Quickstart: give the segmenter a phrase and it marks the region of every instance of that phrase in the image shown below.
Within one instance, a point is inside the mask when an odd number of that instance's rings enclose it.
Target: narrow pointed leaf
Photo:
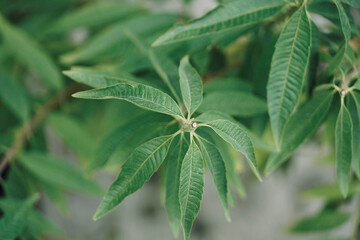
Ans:
[[[187,240],[189,239],[193,223],[199,211],[203,193],[204,181],[204,169],[203,160],[201,156],[201,152],[195,142],[191,142],[188,150],[184,158],[181,169],[180,178],[179,196],[180,202],[182,223],[184,239]]]
[[[307,75],[307,68],[309,61],[311,42],[311,30],[310,23],[308,16],[304,7],[302,7],[291,17],[282,31],[276,45],[275,51],[272,59],[268,85],[267,86],[267,96],[269,113],[274,137],[276,144],[279,145],[281,132],[289,116],[290,116],[298,102],[304,81]]]
[[[233,148],[240,152],[244,155],[247,160],[250,167],[253,172],[260,181],[262,181],[257,165],[254,151],[252,143],[249,137],[245,131],[238,125],[229,120],[225,119],[219,119],[215,120],[212,120],[208,122],[205,121],[205,124],[211,128],[222,138],[233,146]],[[196,119],[201,119],[201,115],[200,117]]]
[[[353,129],[352,133],[353,141],[352,139],[353,144],[352,151],[352,164],[354,171],[359,178],[360,176],[360,124],[360,94],[358,93],[351,92],[351,94],[348,103],[348,109],[350,113],[353,125]]]
[[[343,7],[341,2],[338,0],[333,0],[333,1],[336,6],[338,10],[339,16],[344,37],[345,41],[345,48],[347,48],[351,37],[351,28],[349,20],[347,15]]]
[[[349,187],[352,155],[352,128],[353,128],[350,114],[346,106],[342,103],[338,116],[336,124],[335,133],[335,139],[336,161],[336,167],[337,179],[341,193],[345,197],[347,196]]]
[[[206,95],[199,109],[200,112],[213,111],[217,110],[222,112],[233,116],[244,117],[251,117],[257,115],[262,114],[267,112],[267,107],[266,102],[262,99],[250,93],[242,91],[227,90],[229,91],[215,91]]]
[[[158,169],[164,160],[170,147],[173,136],[163,136],[155,138],[141,145],[137,148],[135,150],[123,166],[119,175],[115,181],[110,187],[98,208],[94,216],[94,220],[101,218],[107,214],[125,199],[124,198],[140,189],[151,177]]]
[[[94,182],[84,177],[84,176],[81,172],[71,165],[63,160],[43,153],[37,152],[31,152],[21,156],[19,159],[19,161],[24,168],[28,170],[31,174],[41,181],[53,185],[60,187],[64,189],[70,189],[81,192],[94,195],[101,195],[104,191]]]
[[[174,147],[173,151],[169,153],[167,161],[167,167],[165,187],[166,188],[165,195],[165,205],[167,212],[171,228],[175,236],[178,237],[179,229],[181,225],[181,214],[179,196],[180,178],[180,174],[183,160],[186,153],[189,147],[185,140],[181,137],[178,144]]]
[[[23,63],[32,71],[34,71],[47,86],[54,89],[60,89],[63,85],[63,81],[59,70],[55,63],[51,58],[49,54],[36,42],[29,36],[25,33],[11,25],[0,15],[0,31],[7,49],[13,53],[16,58]]]
[[[286,125],[285,125],[280,143],[280,149],[278,153],[273,153],[267,163],[265,168],[265,172],[269,173],[274,170],[288,158],[303,142],[306,138],[312,135],[318,128],[324,119],[328,112],[330,108],[332,101],[334,93],[332,92],[324,92],[319,94],[312,98],[309,102],[305,103],[301,108],[292,115]]]
[[[250,1],[230,1],[220,4],[219,6],[202,17],[192,21],[186,25],[180,25],[175,27],[156,40],[153,46],[168,44],[196,38],[242,26],[247,26],[258,23],[265,19],[274,15],[281,9],[285,2],[281,0],[252,0]]]
[[[215,145],[203,138],[199,138],[199,145],[204,159],[207,165],[212,176],[217,193],[219,199],[227,220],[230,221],[230,216],[228,206],[227,192],[228,190],[227,181],[226,174],[227,176],[225,165],[221,155],[219,151]]]
[[[203,91],[201,78],[194,67],[190,64],[189,60],[189,56],[186,56],[181,59],[179,70],[180,82],[180,86],[183,100],[186,107],[188,111],[188,114],[192,115],[197,109],[200,105],[202,101],[202,97]]]
[[[145,109],[166,114],[173,116],[183,116],[178,106],[174,100],[170,96],[163,92],[155,88],[141,84],[133,84],[121,83],[116,85],[103,88],[79,92],[72,96],[79,98],[92,99],[119,99],[128,101],[136,105]]]

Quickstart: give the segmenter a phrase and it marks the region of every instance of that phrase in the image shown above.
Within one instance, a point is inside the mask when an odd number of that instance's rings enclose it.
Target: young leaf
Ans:
[[[347,196],[349,187],[350,175],[352,155],[352,128],[353,128],[350,114],[346,106],[342,103],[338,116],[336,124],[335,133],[336,167],[337,179],[341,193],[345,197]]]
[[[109,87],[79,92],[73,95],[74,97],[88,99],[120,99],[128,101],[136,105],[145,109],[166,114],[173,116],[182,116],[181,110],[174,100],[170,96],[163,92],[155,88],[141,84],[133,84],[121,83]]]
[[[186,25],[180,25],[175,27],[163,35],[154,42],[152,46],[157,46],[184,41],[196,38],[242,26],[247,26],[258,23],[265,19],[274,15],[281,9],[285,2],[282,0],[249,0],[247,1],[231,1],[220,4],[219,6],[202,17],[194,20]]]
[[[45,84],[54,89],[60,89],[63,85],[63,81],[60,72],[58,68],[54,62],[48,54],[39,44],[32,39],[27,34],[16,28],[12,26],[0,15],[0,31],[2,34],[3,39],[6,46],[13,54],[31,70],[35,72]]]
[[[186,154],[183,160],[180,176],[179,196],[180,202],[182,223],[184,239],[187,240],[189,239],[193,223],[199,211],[203,193],[204,181],[204,166],[200,151],[198,147],[194,141],[192,141]]]
[[[82,173],[71,165],[62,160],[46,154],[38,152],[32,152],[22,156],[18,159],[22,166],[26,169],[34,176],[38,179],[46,183],[60,187],[66,189],[70,189],[78,191],[89,194],[98,195],[102,194],[103,190],[94,182],[84,177]]]
[[[170,224],[171,228],[173,232],[176,237],[178,236],[179,229],[181,225],[181,214],[179,198],[180,174],[183,160],[186,153],[189,147],[188,143],[185,141],[183,136],[181,136],[178,144],[174,147],[172,152],[169,153],[167,161],[166,176],[165,189],[166,187],[165,196],[166,194],[165,202],[165,206],[167,211]]]
[[[19,236],[21,232],[28,222],[27,221],[27,215],[31,208],[38,198],[38,195],[33,195],[35,196],[30,197],[24,201],[15,199],[12,199],[12,201],[4,207],[0,201],[0,208],[4,211],[4,215],[0,221],[0,239],[5,240],[12,240]],[[1,200],[4,201],[4,199]]]
[[[30,110],[26,96],[23,90],[14,81],[1,67],[0,69],[0,97],[3,101],[14,113],[20,120],[25,121],[28,119]]]
[[[267,112],[267,106],[265,101],[258,97],[250,93],[242,91],[237,91],[229,90],[227,91],[215,91],[210,93],[205,96],[203,102],[200,107],[198,111],[203,112],[210,111],[214,110],[214,111],[218,110],[222,112],[233,116],[244,117],[251,117],[257,115],[262,114]]]
[[[202,101],[202,96],[203,92],[201,79],[195,68],[192,67],[189,61],[189,56],[187,55],[181,59],[179,70],[180,82],[180,86],[183,100],[186,107],[188,111],[188,115],[191,116],[197,109],[200,105]]]
[[[221,118],[221,119],[207,121],[204,114],[198,117],[197,119],[203,122],[208,126],[214,130],[218,135],[233,146],[233,148],[242,153],[246,158],[252,171],[260,181],[262,181],[257,165],[254,151],[252,143],[249,137],[245,131],[238,125],[229,120]]]
[[[293,111],[298,102],[299,96],[301,92],[304,81],[307,75],[307,68],[309,60],[311,43],[311,25],[305,7],[302,7],[291,17],[282,31],[277,42],[271,65],[269,80],[267,87],[267,96],[269,113],[274,137],[276,145],[279,146],[280,136],[286,121]]]
[[[123,201],[124,198],[141,188],[151,177],[157,170],[165,159],[173,138],[173,135],[168,136],[163,136],[155,138],[137,147],[123,166],[119,175],[115,181],[110,187],[98,208],[94,216],[94,220],[101,218],[107,214],[119,204]]]
[[[322,122],[329,110],[333,99],[334,92],[323,92],[313,97],[310,101],[306,103],[297,111],[292,115],[286,124],[284,128],[280,143],[280,152],[272,154],[266,165],[265,170],[266,173],[269,173],[274,170],[290,156],[302,143],[305,139],[313,134],[318,128]]]
[[[129,16],[142,12],[142,10],[135,5],[131,4],[115,2],[96,2],[71,11],[63,15],[48,27],[45,31],[45,33],[50,34],[54,34],[63,33],[76,28],[81,27],[95,27],[111,23],[118,20],[123,18]]]
[[[230,218],[228,206],[227,192],[228,190],[227,181],[226,174],[227,176],[225,165],[221,155],[219,151],[214,144],[203,138],[199,137],[199,144],[202,155],[207,165],[212,176],[217,193],[219,199],[227,220],[230,221]]]
[[[301,220],[295,224],[291,228],[291,232],[300,233],[322,231],[333,229],[343,224],[349,220],[350,216],[349,214],[340,213],[336,212],[324,212],[314,216],[308,217]]]

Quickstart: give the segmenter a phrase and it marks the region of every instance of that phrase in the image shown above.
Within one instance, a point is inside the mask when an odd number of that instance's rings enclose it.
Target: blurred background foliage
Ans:
[[[88,87],[73,81],[61,72],[70,68],[89,73],[96,79],[100,78],[109,79],[114,76],[153,85],[161,89],[167,89],[163,80],[177,79],[177,68],[180,58],[186,54],[191,54],[191,60],[203,78],[205,96],[201,111],[221,109],[246,125],[256,135],[272,145],[272,140],[266,105],[266,86],[274,47],[284,21],[295,9],[290,8],[264,24],[258,24],[232,29],[227,31],[157,48],[151,48],[151,44],[161,35],[174,25],[181,24],[215,6],[215,2],[207,3],[208,8],[201,12],[193,10],[204,2],[186,0],[182,1],[143,0],[131,1],[59,0],[0,0],[0,154],[1,158],[0,239],[41,239],[45,236],[57,235],[62,239],[68,239],[66,233],[48,220],[41,211],[43,198],[49,198],[57,209],[65,215],[68,204],[66,192],[73,191],[102,197],[104,190],[94,178],[97,169],[102,168],[109,174],[117,172],[134,148],[149,139],[159,135],[158,130],[165,120],[152,115],[124,101],[97,101],[72,99],[70,94]],[[353,214],[359,217],[357,212],[343,212],[341,207],[358,198],[360,187],[358,180],[353,180],[347,199],[343,199],[335,183],[312,187],[304,191],[304,198],[321,198],[324,202],[318,213],[304,218],[288,226],[291,232],[302,233],[325,231],[324,239],[358,239],[359,218],[354,227],[354,232],[339,238],[326,238],[326,231],[337,227],[348,221]],[[335,5],[326,0],[313,0],[309,7],[317,26],[314,33],[319,41],[312,45],[319,50],[311,58],[310,80],[303,98],[312,94],[314,86],[327,81],[328,76],[318,77],[317,70],[330,61],[341,45],[342,37],[339,18]],[[344,5],[355,37],[351,42],[354,65],[358,68],[360,47],[359,28],[360,9]],[[246,175],[247,171],[239,154],[230,149],[227,153],[234,169],[232,185],[242,199],[246,194],[239,177]],[[333,106],[319,134],[314,137],[320,145],[333,144],[337,107]],[[268,152],[256,149],[258,163],[263,170]],[[329,155],[317,160],[318,164],[334,163],[334,155],[331,149]],[[117,131],[128,130],[126,138],[117,139]],[[235,102],[246,101],[252,101],[252,106],[238,106]],[[216,99],[228,97],[228,104],[223,104]],[[243,92],[232,96],[220,91]],[[288,163],[281,168],[287,171]]]

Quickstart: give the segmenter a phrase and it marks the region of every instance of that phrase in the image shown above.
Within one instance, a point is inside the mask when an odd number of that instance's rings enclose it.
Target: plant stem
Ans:
[[[0,164],[0,176],[7,166],[22,148],[33,132],[47,115],[56,107],[65,101],[75,92],[81,89],[84,86],[78,83],[73,83],[53,97],[40,108],[39,108],[35,114],[24,126],[18,137],[12,145],[6,152],[3,157]]]

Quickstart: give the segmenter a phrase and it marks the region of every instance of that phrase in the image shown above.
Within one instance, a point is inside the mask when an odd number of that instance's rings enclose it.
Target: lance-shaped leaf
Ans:
[[[338,10],[339,16],[344,37],[345,41],[345,48],[347,48],[351,37],[351,28],[349,20],[347,15],[343,7],[341,2],[338,0],[333,0],[333,1],[336,6]]]
[[[207,126],[213,129],[219,136],[232,145],[234,149],[240,152],[244,155],[247,160],[250,167],[253,172],[260,181],[262,181],[257,165],[254,151],[252,143],[246,131],[237,124],[227,119],[222,118],[216,119],[207,118],[204,114],[195,119],[197,119],[204,122]]]
[[[180,225],[181,227],[181,214],[179,197],[180,177],[181,169],[183,160],[186,153],[189,147],[188,143],[184,140],[183,135],[180,139],[178,144],[174,147],[172,152],[169,153],[167,161],[166,175],[165,186],[166,190],[165,191],[165,205],[167,212],[171,228],[173,232],[176,237],[178,236]]]
[[[204,159],[207,165],[212,176],[217,193],[219,199],[227,220],[230,221],[230,217],[229,213],[227,193],[228,189],[227,182],[226,174],[227,176],[225,165],[221,155],[219,151],[214,144],[203,138],[199,137],[199,145]]]
[[[156,112],[167,114],[173,116],[182,116],[180,109],[176,102],[167,94],[155,88],[141,84],[133,84],[122,83],[104,88],[90,90],[76,93],[72,96],[79,98],[92,99],[119,99],[128,101],[140,107]]]
[[[282,31],[276,45],[275,51],[272,59],[268,85],[267,86],[267,96],[269,113],[274,137],[277,147],[279,144],[281,132],[288,118],[293,111],[298,101],[299,96],[301,92],[304,81],[307,75],[307,68],[309,60],[311,43],[311,28],[307,13],[304,7],[302,7],[291,17]]]
[[[28,103],[27,98],[22,88],[16,84],[14,80],[1,68],[0,69],[0,97],[3,101],[9,108],[20,120],[25,121],[28,119],[30,110]]]
[[[12,240],[17,238],[25,227],[27,223],[27,215],[38,198],[38,195],[35,195],[23,201],[23,200],[12,199],[12,201],[4,207],[0,202],[0,206],[4,213],[4,215],[0,221],[0,239],[5,240]],[[4,201],[4,199],[1,200]]]
[[[84,177],[82,173],[74,167],[68,163],[61,159],[56,158],[43,153],[36,152],[32,152],[27,154],[20,157],[19,159],[22,166],[38,179],[46,183],[60,187],[64,189],[70,189],[82,192],[89,194],[97,195],[101,195],[103,191],[96,183]]]
[[[63,71],[63,74],[67,76],[77,82],[85,84],[94,88],[102,88],[126,82],[131,83],[135,82],[140,83],[145,83],[145,81],[140,80],[130,74],[126,72],[119,72],[121,71],[114,72],[110,72],[105,70],[89,68],[81,67],[74,67],[67,71]]]
[[[348,214],[336,212],[322,212],[320,214],[302,219],[296,223],[291,228],[291,232],[300,233],[312,232],[319,231],[323,231],[333,229],[343,224],[350,219],[350,215]]]
[[[347,103],[348,109],[350,113],[353,125],[353,129],[352,133],[353,141],[352,139],[353,144],[352,151],[352,164],[354,171],[359,178],[360,176],[360,156],[359,158],[360,150],[360,94],[352,91]]]
[[[184,103],[187,109],[190,116],[195,112],[200,105],[202,101],[202,97],[203,91],[201,78],[197,72],[195,68],[192,67],[189,61],[189,56],[184,56],[181,60],[179,68],[180,84],[181,92]]]
[[[186,25],[180,25],[175,27],[154,42],[153,46],[161,45],[179,42],[204,36],[237,27],[244,26],[248,26],[252,24],[258,23],[267,18],[276,14],[281,9],[285,2],[282,0],[250,0],[246,1],[231,1],[220,4],[219,6],[202,17],[194,20]]]
[[[63,81],[59,70],[54,62],[46,51],[36,42],[29,36],[25,33],[9,24],[0,14],[0,31],[7,49],[12,52],[17,59],[26,65],[30,70],[35,72],[45,84],[54,89],[59,89],[63,86]]]
[[[215,91],[206,95],[199,109],[202,112],[219,110],[224,113],[234,116],[245,117],[249,117],[265,113],[267,112],[267,106],[265,101],[258,97],[250,93],[242,91],[236,91],[231,90],[227,91]]]
[[[180,178],[179,196],[180,202],[182,223],[184,239],[187,240],[189,239],[193,223],[199,211],[203,193],[204,181],[204,166],[202,157],[199,149],[195,142],[192,141],[186,154],[183,161],[181,169]]]
[[[135,5],[131,4],[115,2],[95,2],[95,3],[84,6],[74,10],[72,10],[62,16],[50,25],[45,31],[45,33],[50,34],[54,34],[63,33],[76,28],[81,27],[95,27],[111,23],[118,20],[130,15],[142,12],[142,10]]]
[[[349,187],[350,175],[352,155],[352,128],[353,128],[350,114],[346,106],[342,103],[338,116],[336,124],[335,133],[335,139],[336,161],[336,167],[337,179],[341,193],[345,197],[347,196]]]
[[[318,128],[322,122],[328,112],[332,102],[334,92],[324,92],[319,94],[312,98],[309,102],[305,103],[302,107],[292,115],[286,125],[285,125],[280,143],[280,152],[272,154],[266,165],[265,172],[269,173],[279,166],[282,163],[287,160],[296,149],[302,144],[305,139],[313,134]]]
[[[155,138],[137,147],[123,166],[119,175],[115,181],[110,187],[98,208],[94,216],[95,220],[104,216],[108,213],[124,200],[124,198],[141,188],[151,177],[157,170],[165,159],[173,137],[172,135],[168,136],[163,136]]]

